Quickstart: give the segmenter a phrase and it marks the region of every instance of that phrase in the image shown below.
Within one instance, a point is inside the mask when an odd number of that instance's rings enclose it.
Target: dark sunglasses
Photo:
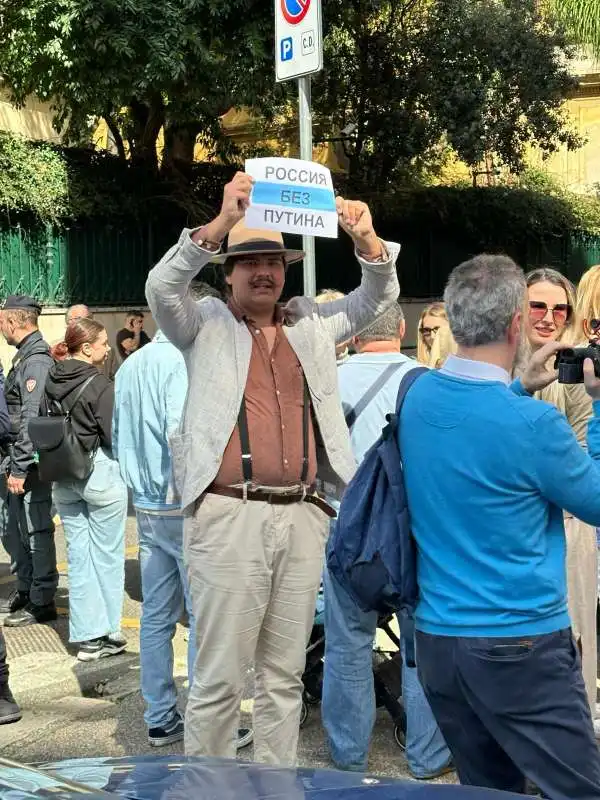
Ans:
[[[420,328],[420,332],[422,336],[428,336],[438,332],[440,328],[440,326],[436,326],[438,327],[422,327]]]
[[[550,308],[544,301],[529,301],[529,310],[530,318],[535,321],[540,321],[545,318],[549,310],[552,314],[554,323],[558,325],[564,325],[570,318],[572,314],[572,308],[570,304],[566,303],[560,303]]]

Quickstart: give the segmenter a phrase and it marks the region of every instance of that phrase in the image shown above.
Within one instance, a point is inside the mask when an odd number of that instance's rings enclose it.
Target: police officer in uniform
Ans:
[[[0,526],[2,542],[11,559],[11,572],[17,576],[17,588],[7,600],[0,604],[0,613],[5,613],[4,626],[15,627],[46,622],[56,619],[55,595],[58,582],[52,513],[51,484],[40,482],[33,448],[28,433],[28,420],[38,414],[48,372],[53,362],[49,347],[38,328],[38,319],[42,307],[32,298],[20,294],[7,297],[0,313],[0,329],[8,344],[16,347],[17,351],[5,383],[5,396],[11,423],[10,443],[3,448],[2,470],[4,474],[0,479]]]

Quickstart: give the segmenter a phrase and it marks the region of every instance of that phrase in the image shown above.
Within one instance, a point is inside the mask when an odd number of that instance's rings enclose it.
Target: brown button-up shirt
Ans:
[[[254,486],[282,487],[300,484],[303,456],[302,426],[303,422],[304,382],[302,367],[282,328],[284,321],[282,308],[277,307],[275,323],[276,330],[274,343],[271,352],[264,333],[230,300],[229,308],[239,321],[244,320],[252,336],[252,350],[245,393]],[[243,484],[240,435],[237,424],[225,449],[220,469],[213,483],[219,487]],[[312,484],[316,479],[317,466],[314,425],[310,414],[308,443],[309,465],[307,483]]]

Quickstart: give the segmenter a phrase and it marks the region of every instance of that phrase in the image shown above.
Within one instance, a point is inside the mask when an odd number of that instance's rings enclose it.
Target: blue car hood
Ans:
[[[79,759],[41,765],[40,769],[87,786],[91,789],[107,792],[129,800],[511,800],[522,800],[522,796],[469,787],[423,783],[364,775],[357,773],[305,768],[278,768],[246,762],[207,758],[188,758],[144,756],[118,759],[111,758]]]

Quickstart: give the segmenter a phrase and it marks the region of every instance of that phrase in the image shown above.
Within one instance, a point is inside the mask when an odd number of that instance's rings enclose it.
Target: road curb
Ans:
[[[17,701],[23,709],[33,709],[68,696],[74,697],[89,696],[99,686],[134,672],[139,676],[139,653],[127,653],[93,662],[84,663],[69,655],[59,656],[47,653],[24,655],[10,664],[10,685]]]

